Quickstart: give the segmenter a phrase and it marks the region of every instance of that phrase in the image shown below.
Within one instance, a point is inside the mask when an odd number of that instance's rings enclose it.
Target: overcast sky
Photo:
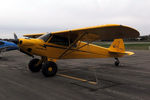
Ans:
[[[0,38],[12,38],[13,36],[12,32],[16,32],[19,36],[20,38],[22,34],[27,33],[31,33],[50,32],[59,31],[68,29],[72,29],[85,27],[98,25],[109,24],[120,24],[129,26],[134,28],[140,31],[141,35],[143,35],[150,34],[150,0],[0,0]]]

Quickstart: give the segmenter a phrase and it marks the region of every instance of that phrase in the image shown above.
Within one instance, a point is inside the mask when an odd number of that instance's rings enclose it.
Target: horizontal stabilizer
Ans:
[[[130,55],[136,54],[133,52],[126,51],[125,54]]]
[[[108,48],[110,52],[121,54],[131,55],[135,54],[133,52],[125,51],[125,48],[124,43],[122,39],[115,39],[109,48]]]

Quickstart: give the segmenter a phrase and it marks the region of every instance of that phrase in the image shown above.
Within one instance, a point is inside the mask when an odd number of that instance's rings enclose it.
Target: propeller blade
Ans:
[[[17,40],[18,40],[18,38],[15,32],[14,35],[14,39]]]
[[[14,40],[11,41],[14,42],[16,44],[18,44],[19,40],[15,32],[14,35]]]

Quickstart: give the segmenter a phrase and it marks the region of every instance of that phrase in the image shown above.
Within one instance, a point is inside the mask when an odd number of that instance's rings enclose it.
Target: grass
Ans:
[[[149,50],[150,48],[150,42],[125,42],[125,48],[128,50]],[[103,47],[104,47],[108,48],[111,44],[113,42],[96,42],[92,43]]]

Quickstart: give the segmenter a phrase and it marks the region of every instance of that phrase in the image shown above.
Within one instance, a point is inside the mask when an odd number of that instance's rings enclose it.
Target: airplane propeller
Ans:
[[[33,58],[34,58],[34,56],[20,48],[19,47],[20,52],[21,52]],[[14,38],[13,42],[16,44],[18,44],[19,42],[19,40],[16,34],[14,32]],[[21,42],[19,43],[21,44]]]
[[[18,40],[18,38],[15,32],[14,35],[14,39],[17,40]]]
[[[14,34],[14,40],[11,42],[15,42],[13,43],[18,44],[19,42],[19,40],[15,32]]]

